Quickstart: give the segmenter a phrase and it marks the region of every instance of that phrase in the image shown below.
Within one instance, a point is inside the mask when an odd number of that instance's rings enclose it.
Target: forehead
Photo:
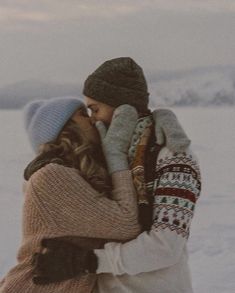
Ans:
[[[93,106],[97,106],[101,104],[101,103],[89,97],[85,97],[86,103],[88,108],[92,107]]]

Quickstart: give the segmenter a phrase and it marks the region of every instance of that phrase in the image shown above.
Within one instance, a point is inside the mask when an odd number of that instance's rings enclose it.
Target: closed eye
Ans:
[[[93,114],[98,112],[98,108],[91,106],[89,108],[90,110]]]
[[[80,110],[81,115],[85,117],[89,117],[87,109],[84,108]]]

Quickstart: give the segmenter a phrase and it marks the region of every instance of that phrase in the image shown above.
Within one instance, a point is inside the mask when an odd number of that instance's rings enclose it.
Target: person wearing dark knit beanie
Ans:
[[[148,108],[149,96],[146,80],[142,69],[132,58],[128,57],[120,57],[106,61],[97,68],[93,73],[89,75],[84,84],[83,93],[86,96],[108,105],[116,108],[120,105],[124,104],[128,104],[133,106],[140,112],[146,112]]]
[[[103,122],[108,126],[112,118],[113,113],[116,107],[124,104],[128,104],[136,108],[140,116],[149,115],[151,111],[148,109],[149,97],[147,83],[142,69],[131,57],[118,57],[104,62],[92,73],[87,78],[84,83],[83,93],[86,98],[87,107],[91,109],[94,122],[99,120]],[[155,131],[156,139],[159,145],[166,145],[172,152],[179,152],[184,150],[189,146],[191,142],[178,120],[175,114],[170,109],[157,109],[152,112],[152,116],[155,122]]]
[[[110,123],[115,115],[115,109],[120,105],[128,104],[136,108],[138,114],[138,118],[128,151],[128,163],[137,195],[138,219],[142,229],[140,234],[134,239],[125,243],[114,241],[107,242],[102,249],[94,249],[93,251],[97,258],[97,267],[95,272],[98,276],[96,286],[93,293],[119,293],[134,292],[138,293],[169,292],[193,293],[188,262],[187,241],[190,231],[190,226],[193,216],[196,202],[200,194],[200,171],[197,159],[190,148],[190,141],[179,123],[175,114],[167,109],[158,109],[151,112],[148,108],[149,96],[146,80],[142,69],[131,57],[119,57],[105,62],[89,75],[84,84],[83,94],[86,98],[87,107],[91,109],[93,121],[98,129],[103,142],[107,141],[107,134],[112,127]],[[51,260],[60,258],[61,251],[54,249],[48,256],[47,260],[44,258],[40,265],[46,271],[51,265]],[[63,253],[72,256],[86,251],[80,251],[67,245]],[[65,260],[60,263],[62,273],[64,277],[70,272]],[[86,269],[87,261],[75,260],[76,266],[82,270]],[[113,131],[113,137],[120,141],[124,138]],[[115,157],[113,151],[114,147],[108,143],[110,154]],[[128,127],[122,120],[122,124],[117,125],[117,129]],[[128,109],[123,117],[131,115]],[[104,153],[107,148],[103,147]]]

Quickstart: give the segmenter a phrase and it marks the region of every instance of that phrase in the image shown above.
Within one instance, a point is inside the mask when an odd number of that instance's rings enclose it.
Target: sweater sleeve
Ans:
[[[135,189],[133,185],[131,172],[127,170],[114,173],[112,177],[113,189],[111,196],[107,197],[94,190],[89,183],[84,180],[79,174],[76,169],[70,168],[55,164],[49,164],[33,175],[30,180],[34,194],[33,194],[35,203],[40,211],[41,215],[52,233],[58,232],[67,235],[73,235],[77,236],[121,240],[125,240],[133,238],[137,236],[140,230],[138,222],[138,214]]]
[[[190,224],[193,216],[195,205],[200,193],[201,185],[200,173],[197,160],[189,149],[184,153],[174,154],[167,149],[163,147],[158,158],[156,169],[156,187],[154,201],[154,214],[153,223],[150,232],[143,232],[135,239],[123,244],[114,242],[106,243],[103,249],[96,249],[95,252],[98,257],[98,268],[97,273],[111,273],[115,275],[120,275],[124,274],[135,275],[140,273],[154,271],[172,266],[178,262],[186,245],[190,230]]]

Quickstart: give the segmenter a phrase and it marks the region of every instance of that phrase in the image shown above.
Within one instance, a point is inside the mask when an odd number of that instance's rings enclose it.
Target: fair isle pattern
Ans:
[[[156,190],[156,181],[149,181],[151,182],[147,182],[146,185],[146,189],[150,195],[151,191]]]
[[[159,159],[156,168],[156,179],[154,183],[157,186],[154,198],[153,225],[154,229],[158,231],[160,230],[169,229],[184,237],[189,238],[190,226],[193,216],[196,202],[200,195],[201,185],[200,171],[198,164],[191,154],[182,153],[176,154],[167,155],[164,157]]]
[[[157,206],[159,207],[155,210],[154,215],[154,220],[153,227],[154,227],[156,231],[167,229],[174,231],[178,234],[182,235],[182,237],[188,238],[189,236],[190,226],[193,215],[192,211],[189,210],[185,208],[175,205],[162,204]]]
[[[195,207],[195,203],[186,198],[181,198],[174,196],[169,196],[159,195],[155,197],[154,202],[155,205],[161,205],[165,204],[173,206],[180,206],[184,208],[184,209],[188,209],[189,211],[193,212]]]
[[[145,174],[145,166],[144,168],[146,157],[146,150],[151,134],[151,129],[153,122],[152,115],[147,115],[149,116],[139,118],[132,138],[131,145],[128,152],[129,165],[132,172],[133,180],[138,196],[138,205],[144,204],[148,205],[149,201],[147,197],[146,181]]]
[[[133,182],[137,192],[138,192],[138,204],[148,204],[148,201],[146,197],[147,192],[146,191],[146,186],[144,178],[142,175],[144,174],[144,167],[142,166],[138,166],[132,169],[133,178]]]
[[[188,190],[195,194],[196,198],[198,198],[200,193],[200,187],[199,183],[196,178],[194,178],[191,174],[187,174],[179,172],[178,173],[174,172],[170,172],[168,171],[161,176],[161,179],[159,183],[158,188],[177,188],[181,189]]]
[[[156,169],[157,172],[164,167],[173,164],[177,165],[178,164],[183,164],[185,168],[192,168],[197,176],[200,176],[200,172],[199,167],[197,161],[193,160],[193,158],[191,154],[188,154],[184,152],[182,153],[174,153],[173,156],[168,156],[163,159],[160,159],[157,164]],[[200,181],[200,178],[199,179]]]
[[[139,143],[144,130],[152,125],[152,116],[150,115],[148,116],[139,118],[135,129],[133,134],[132,139],[128,153],[129,164],[131,164],[135,156],[137,147]]]

